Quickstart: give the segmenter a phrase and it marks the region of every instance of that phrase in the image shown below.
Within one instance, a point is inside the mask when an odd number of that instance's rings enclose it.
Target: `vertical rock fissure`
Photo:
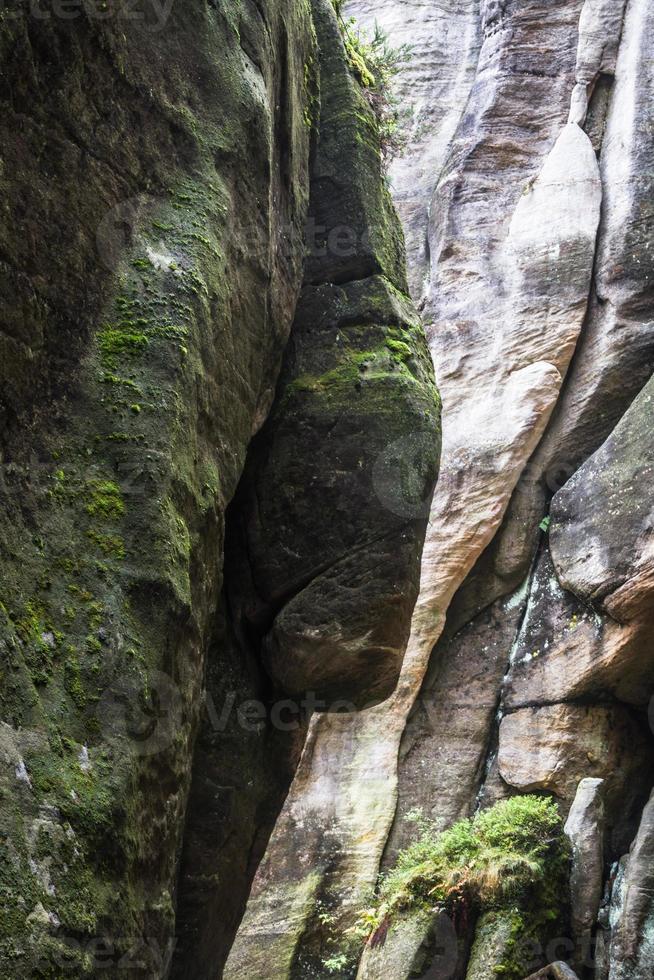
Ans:
[[[522,613],[519,623],[516,629],[515,638],[511,646],[505,672],[499,687],[493,722],[489,729],[487,741],[480,770],[479,781],[474,803],[473,812],[477,812],[483,807],[486,785],[497,758],[499,743],[499,727],[505,712],[505,691],[511,668],[516,652],[519,638],[524,624],[528,615],[530,593],[536,567],[539,548],[535,552],[528,574],[523,584],[518,591],[518,596],[524,595],[526,601]]]
[[[302,699],[307,689],[325,713],[314,717],[294,788],[301,782],[304,767],[321,763],[313,750],[312,730],[326,722],[335,726],[349,723],[355,707],[373,706],[391,692],[397,680],[418,588],[419,559],[435,477],[439,442],[439,405],[433,384],[433,369],[418,316],[407,294],[403,239],[382,175],[378,126],[349,64],[330,0],[315,0],[314,15],[320,51],[321,98],[316,151],[312,171],[308,251],[303,288],[273,410],[255,442],[248,462],[232,549],[249,555],[249,568],[231,576],[230,600],[239,624],[266,624],[261,649],[267,671],[294,699]],[[342,955],[333,942],[342,935],[339,905],[345,884],[339,875],[342,858],[336,811],[352,802],[331,793],[308,800],[306,813],[298,813],[288,799],[254,884],[246,915],[227,963],[225,976],[250,978],[263,972],[301,978],[323,970],[323,962]],[[299,832],[315,837],[315,851],[309,864],[292,842]],[[279,839],[290,852],[269,864]]]

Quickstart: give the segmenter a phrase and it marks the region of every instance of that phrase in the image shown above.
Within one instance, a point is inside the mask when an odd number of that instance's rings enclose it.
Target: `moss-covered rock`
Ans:
[[[0,238],[2,464],[0,542],[0,832],[4,846],[0,859],[0,974],[15,977],[165,976],[175,942],[182,948],[173,969],[179,976],[219,970],[302,738],[248,728],[233,714],[223,725],[207,712],[195,752],[205,679],[212,697],[268,698],[271,686],[258,670],[260,610],[254,610],[254,633],[242,636],[253,608],[233,554],[227,567],[240,615],[235,624],[221,594],[225,513],[240,478],[248,445],[269,412],[302,281],[312,140],[321,132],[311,187],[313,223],[326,221],[327,260],[308,257],[304,293],[271,426],[258,442],[251,467],[268,438],[282,453],[267,472],[268,518],[296,525],[297,563],[284,541],[289,581],[322,566],[317,606],[306,593],[279,622],[279,634],[321,628],[331,644],[337,619],[343,634],[334,649],[347,655],[346,688],[333,684],[336,662],[322,688],[336,695],[382,697],[397,677],[418,580],[418,558],[436,469],[438,405],[420,323],[405,296],[401,233],[381,176],[375,123],[349,71],[331,9],[321,2],[313,11],[321,36],[322,109],[317,91],[318,55],[312,13],[307,2],[192,0],[166,8],[167,20],[155,24],[145,3],[132,18],[112,7],[96,18],[86,6],[63,18],[58,4],[20,2],[0,14],[2,153],[0,187],[6,211]],[[269,580],[269,549],[278,547],[278,528],[254,547],[248,573]],[[294,692],[307,686],[290,657],[275,668],[267,639],[270,673]],[[187,938],[206,942],[199,961],[176,937],[176,906]],[[384,499],[395,460],[404,485],[399,497]],[[323,438],[331,427],[332,456],[317,466]],[[342,226],[355,230],[355,253],[343,245]],[[398,449],[418,430],[421,440],[407,455]],[[341,470],[341,491],[321,496]],[[222,927],[202,904],[209,893]],[[194,754],[194,791],[187,807]]]
[[[309,251],[306,272],[307,284],[342,283],[379,274],[384,275],[400,290],[407,292],[403,234],[380,165],[380,135],[377,121],[350,66],[349,59],[332,4],[321,0],[312,4],[320,51],[321,97],[318,151],[313,162],[308,240]]]
[[[445,949],[451,971],[458,973],[465,965],[468,932],[478,918],[466,976],[470,980],[491,980],[498,976],[519,980],[542,964],[547,940],[562,933],[568,912],[567,885],[570,851],[556,803],[544,797],[518,796],[501,801],[487,810],[478,812],[472,820],[462,820],[441,833],[426,825],[417,840],[400,853],[396,866],[381,880],[379,905],[362,916],[361,926],[372,930],[359,973],[362,978],[382,975],[394,956],[401,955],[403,965],[401,975],[412,976],[414,961],[429,962],[428,934],[443,913],[451,917],[452,926]]]
[[[116,9],[97,19],[81,5],[75,17],[59,17],[55,5],[18,3],[0,15],[2,163],[1,297],[6,316],[0,334],[3,417],[0,546],[0,712],[3,747],[0,763],[0,905],[0,975],[11,977],[161,976],[175,931],[173,898],[205,662],[218,602],[226,506],[234,493],[252,433],[269,407],[301,280],[308,180],[314,34],[308,6],[280,0],[259,4],[191,1],[173,5],[159,31],[147,16],[127,18]],[[247,889],[246,876],[232,887]]]
[[[405,292],[401,231],[383,181],[374,117],[350,71],[331,3],[314,4],[321,59],[321,102],[318,146],[312,172],[309,230],[321,224],[325,235],[322,248],[310,252],[305,281],[271,416],[254,443],[237,507],[238,532],[233,543],[234,553],[249,555],[239,581],[232,577],[230,598],[243,631],[261,637],[266,667],[279,686],[299,699],[310,691],[322,708],[363,706],[385,699],[392,691],[398,678],[419,582],[419,562],[440,448],[440,409],[431,362],[419,318]],[[349,235],[349,249],[338,248],[338,234]]]

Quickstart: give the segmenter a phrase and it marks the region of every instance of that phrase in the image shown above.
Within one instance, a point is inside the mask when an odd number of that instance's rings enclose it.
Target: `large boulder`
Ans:
[[[651,495],[651,482],[654,469],[654,445],[651,438],[652,423],[654,416],[654,381],[649,381],[609,437],[591,458],[579,469],[554,498],[551,510],[552,521],[550,548],[559,580],[568,589],[588,602],[603,606],[613,618],[623,623],[652,616],[652,590],[654,586],[653,518]]]
[[[350,68],[332,4],[319,0],[314,11],[321,61],[321,96],[318,143],[312,168],[309,251],[305,280],[271,415],[254,444],[235,509],[234,553],[248,556],[241,577],[230,583],[230,600],[240,631],[261,638],[265,666],[280,689],[300,700],[309,694],[320,710],[370,706],[390,696],[398,680],[419,584],[419,562],[438,465],[440,445],[440,407],[433,380],[433,368],[418,315],[406,293],[402,233],[381,175],[377,123]]]

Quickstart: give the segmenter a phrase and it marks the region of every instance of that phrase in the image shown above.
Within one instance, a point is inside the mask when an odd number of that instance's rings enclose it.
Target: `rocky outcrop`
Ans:
[[[565,810],[571,808],[580,779],[607,776],[606,860],[618,858],[631,840],[652,781],[651,736],[644,711],[652,692],[648,613],[648,507],[641,489],[649,469],[648,439],[636,435],[646,416],[647,391],[626,412],[651,375],[650,228],[651,224],[648,41],[649,9],[647,3],[482,3],[479,15],[472,5],[355,2],[348,8],[364,21],[379,17],[394,42],[416,40],[416,55],[398,86],[406,113],[407,152],[391,166],[394,192],[410,243],[410,285],[425,317],[444,405],[443,459],[422,561],[421,587],[399,688],[386,703],[356,718],[317,720],[268,855],[255,903],[273,902],[281,893],[276,872],[300,852],[306,870],[320,866],[331,882],[327,909],[336,929],[293,923],[296,964],[329,933],[324,955],[341,944],[348,955],[342,976],[353,975],[346,938],[357,900],[412,835],[404,816],[417,808],[442,827],[507,793],[534,788],[556,794]],[[407,977],[422,955],[429,923],[410,918],[382,947],[365,953],[361,969]],[[582,566],[596,570],[590,588],[577,572]],[[490,946],[481,939],[475,955],[483,963]],[[609,603],[624,584],[624,602]],[[446,102],[442,88],[453,79]]]
[[[19,0],[0,12],[3,207],[0,247],[1,354],[0,691],[0,972],[4,977],[121,976],[292,980],[452,975],[469,980],[544,976],[645,980],[653,960],[651,787],[654,782],[651,480],[653,147],[651,45],[654,12],[648,0],[350,0],[344,13],[384,24],[393,43],[414,46],[396,81],[404,151],[389,164],[388,181],[405,227],[409,268],[381,165],[374,99],[339,2],[187,0],[185,4],[76,5]],[[522,903],[479,905],[452,923],[429,903],[380,924],[367,944],[358,920],[378,879],[427,819],[439,831],[507,796],[530,792],[553,796],[566,819],[573,860]],[[440,427],[431,361],[445,400],[442,473],[432,501]]]
[[[412,296],[419,301],[429,280],[430,255],[426,224],[428,204],[446,159],[474,80],[482,37],[478,0],[441,0],[437,3],[399,3],[395,0],[350,0],[345,11],[370,30],[376,22],[386,31],[393,45],[410,47],[410,54],[395,82],[401,117],[401,137],[406,143],[406,152],[395,155],[389,166],[389,180],[405,233],[408,276]]]
[[[653,774],[654,756],[650,742],[640,723],[623,706],[556,704],[520,709],[505,716],[500,723],[498,762],[499,771],[505,782],[523,791],[545,790],[562,799],[566,809],[570,807],[583,774],[604,780],[607,804],[612,814],[629,812],[629,803],[633,793],[642,794],[642,787]]]
[[[310,102],[315,48],[307,9],[283,2],[238,9],[195,2],[174,6],[158,31],[149,18],[96,17],[80,9],[72,18],[22,3],[3,11],[0,30],[3,65],[3,323],[2,560],[2,718],[15,749],[4,774],[12,789],[0,802],[4,844],[1,869],[4,914],[0,950],[3,976],[96,975],[99,956],[108,977],[134,962],[134,975],[159,976],[167,967],[174,941],[174,891],[207,647],[218,602],[226,507],[235,491],[249,440],[269,406],[301,281],[304,225],[309,193]]]
[[[352,255],[312,257],[280,385],[277,406],[255,447],[246,479],[240,536],[264,573],[243,594],[271,607],[277,594],[298,592],[278,616],[269,640],[264,641],[272,673],[298,696],[310,691],[337,730],[351,724],[353,706],[368,706],[390,693],[396,684],[418,586],[416,559],[424,534],[435,475],[438,423],[428,352],[422,347],[416,314],[406,294],[403,268],[391,246],[399,231],[384,199],[370,198],[370,113],[352,77],[330,4],[318,3],[316,17],[320,49],[334,52],[325,65],[320,138],[314,168],[310,214],[328,240],[340,226],[353,232]],[[297,935],[329,919],[331,868],[336,866],[338,839],[324,832],[331,815],[357,804],[329,791],[302,795],[302,811],[284,808],[275,831],[289,857],[263,860],[246,917],[224,975],[249,977],[265,970],[303,972],[322,962],[323,952],[309,948],[305,959],[298,959]],[[296,825],[316,834],[317,854],[299,862],[293,844]],[[352,179],[346,196],[327,203],[337,159]],[[363,508],[371,530],[368,543],[349,518]],[[377,594],[375,624],[360,618],[371,591]],[[312,535],[311,566],[298,561],[297,554],[310,554],[297,535]],[[308,484],[304,494],[290,500],[294,474]],[[312,756],[317,720],[309,733],[302,759]],[[256,626],[258,612],[252,601],[242,612]],[[340,529],[334,525],[334,513],[345,512]],[[335,770],[323,772],[326,779],[338,778]],[[390,669],[384,672],[379,657],[387,659]],[[296,622],[308,624],[298,636]],[[270,876],[280,877],[268,891]]]
[[[654,399],[654,384],[649,381],[603,445],[571,478],[555,497],[551,508],[552,522],[550,548],[558,578],[562,585],[589,605],[601,606],[613,619],[622,624],[651,616],[652,576],[652,506],[649,492],[654,464],[654,451],[650,438]],[[587,486],[593,486],[592,495],[585,494]]]
[[[316,4],[315,19],[321,58],[321,98],[318,145],[312,170],[309,228],[312,236],[303,290],[278,387],[276,406],[253,446],[239,500],[233,549],[248,554],[249,582],[231,582],[230,601],[241,631],[263,634],[264,662],[281,688],[300,699],[309,691],[322,709],[370,706],[390,696],[397,683],[418,588],[420,554],[435,478],[439,444],[439,406],[434,397],[432,365],[417,314],[408,298],[400,228],[381,177],[376,121],[348,67],[341,33],[331,3]]]
[[[497,965],[505,965],[507,959],[513,959],[513,948],[521,927],[521,922],[519,909],[508,911],[490,911],[483,914],[476,927],[475,938],[465,974],[466,980],[493,980],[497,975]],[[523,973],[525,968],[519,961],[518,969]]]
[[[438,458],[438,401],[420,322],[404,290],[402,236],[379,170],[378,137],[371,113],[347,70],[330,6],[316,8],[332,33],[318,51],[312,10],[286,0],[234,3],[192,1],[135,11],[18,4],[0,15],[3,120],[2,347],[2,482],[0,642],[4,656],[0,682],[1,974],[8,976],[213,976],[221,970],[255,870],[300,754],[308,709],[287,700],[310,692],[360,703],[385,697],[397,679],[418,584],[418,563]],[[326,79],[336,57],[341,88],[322,91],[323,112],[341,112],[342,133],[320,123],[319,61]],[[314,218],[329,217],[328,237],[305,263],[309,197]],[[258,523],[247,520],[260,479],[270,482]],[[346,264],[340,235],[343,224],[362,237]],[[238,493],[248,448],[269,414],[278,393],[267,434],[256,440]]]
[[[405,915],[390,929],[383,944],[373,945],[369,943],[365,946],[357,974],[357,980],[382,980],[389,976],[417,976],[439,978],[452,977],[456,973],[458,963],[462,958],[455,926],[450,917],[442,912],[422,913]]]

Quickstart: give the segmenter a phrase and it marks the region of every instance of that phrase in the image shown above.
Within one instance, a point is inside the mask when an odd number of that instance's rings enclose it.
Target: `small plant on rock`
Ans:
[[[347,964],[348,960],[346,954],[338,954],[323,961],[323,965],[326,971],[330,974],[335,974],[340,972]]]
[[[455,918],[471,909],[479,910],[508,907],[528,900],[529,896],[538,893],[540,902],[547,902],[549,890],[554,906],[558,900],[560,884],[568,866],[568,846],[557,804],[550,799],[533,796],[517,796],[500,802],[470,819],[461,820],[445,831],[439,832],[423,824],[419,838],[399,854],[396,866],[380,881],[378,906],[365,912],[360,917],[373,944],[382,941],[394,916],[406,910],[430,909],[447,911]]]
[[[344,0],[332,0],[344,41],[351,69],[361,86],[365,97],[373,110],[378,125],[382,158],[385,163],[402,149],[403,143],[398,130],[398,101],[392,90],[392,82],[410,58],[412,49],[409,44],[396,48],[391,45],[388,36],[376,22],[372,35],[358,27],[355,19],[343,17]]]

